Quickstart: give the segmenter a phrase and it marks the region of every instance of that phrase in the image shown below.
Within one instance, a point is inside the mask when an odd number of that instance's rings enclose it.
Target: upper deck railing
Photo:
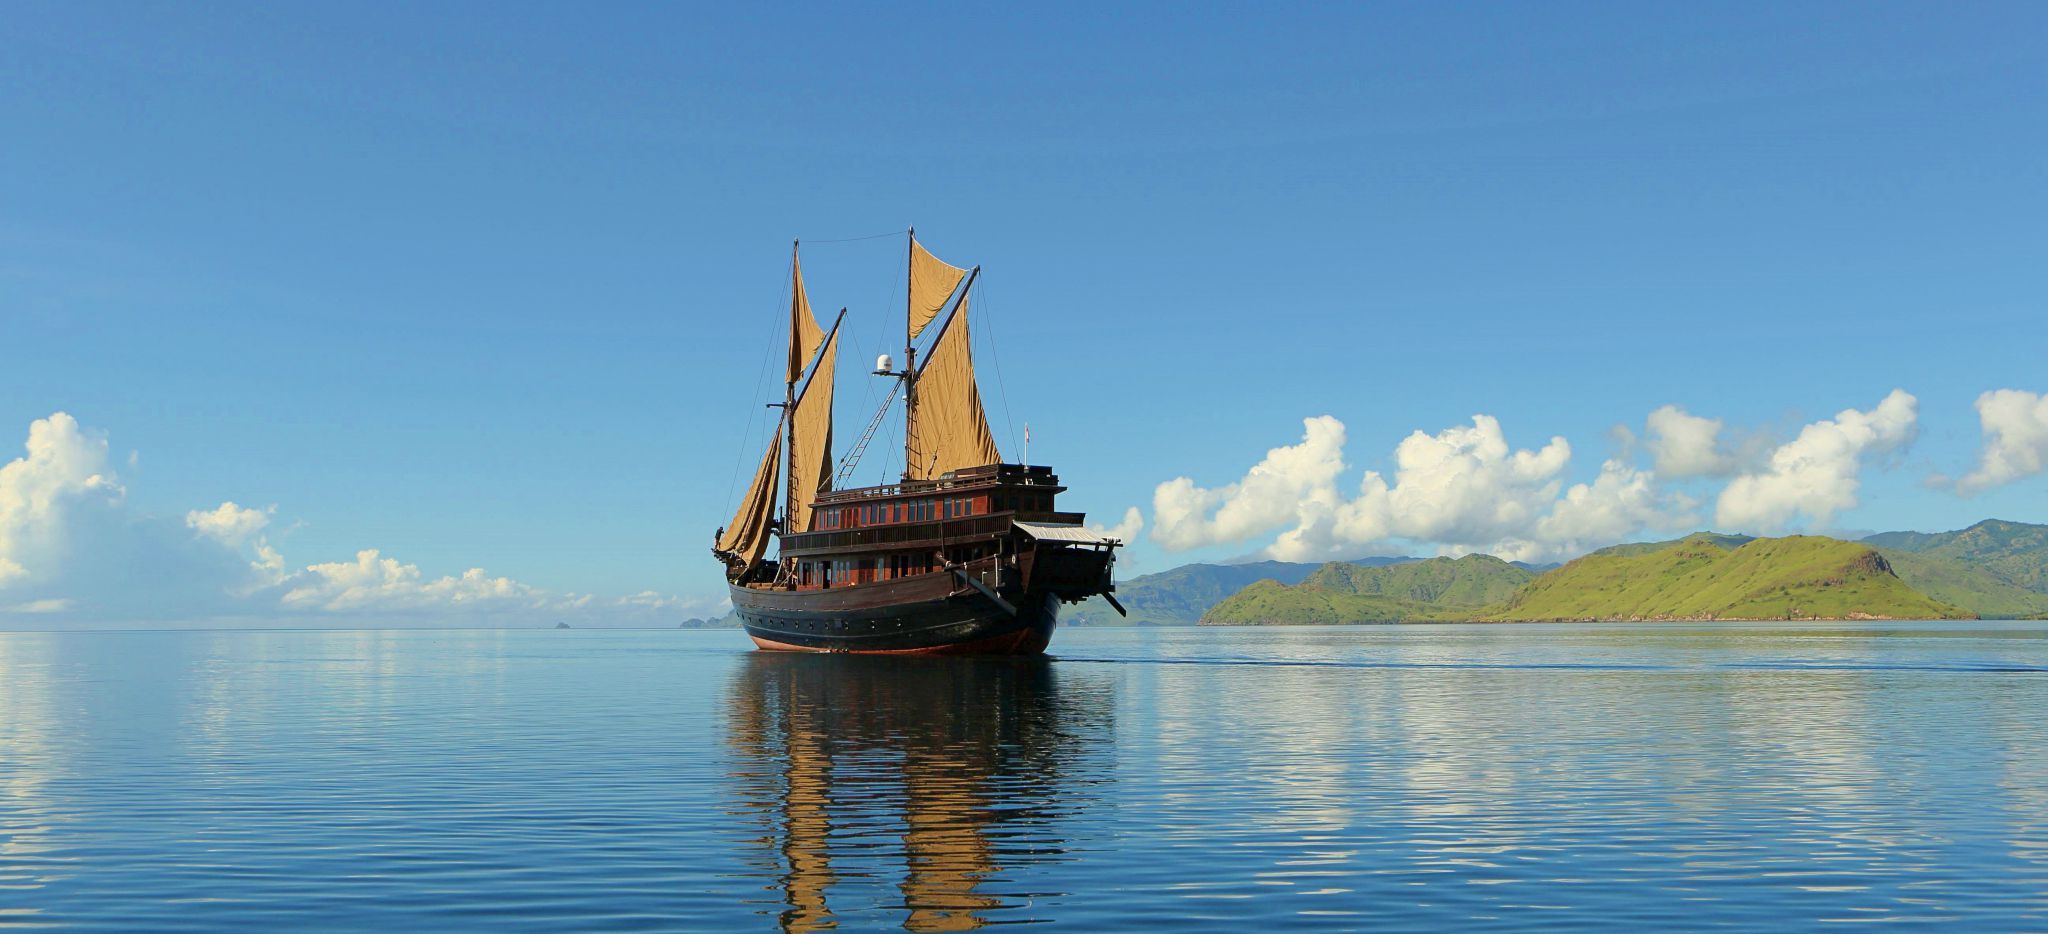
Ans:
[[[937,492],[1002,486],[1058,487],[1058,479],[1050,467],[1002,464],[994,464],[951,471],[934,480],[906,481],[892,484],[827,491],[819,494],[815,502],[819,505],[838,505],[877,499],[925,495]]]

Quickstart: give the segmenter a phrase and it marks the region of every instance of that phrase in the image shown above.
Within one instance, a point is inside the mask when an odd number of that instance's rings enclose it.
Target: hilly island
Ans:
[[[1888,532],[1855,541],[1819,536],[1760,538],[1704,532],[1670,541],[1616,545],[1555,567],[1511,563],[1483,553],[1455,558],[1376,558],[1315,564],[1270,561],[1237,565],[1190,565],[1120,583],[1119,598],[1131,607],[1131,623],[1150,625],[1310,625],[1470,621],[2034,618],[2048,616],[2048,526],[1989,519],[1963,530],[1942,533]],[[1080,626],[1111,622],[1107,608],[1083,604],[1072,616]]]

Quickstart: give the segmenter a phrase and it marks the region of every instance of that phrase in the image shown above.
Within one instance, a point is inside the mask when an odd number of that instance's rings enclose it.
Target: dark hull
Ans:
[[[950,586],[954,575],[940,573],[902,580],[823,590],[790,591],[731,586],[731,598],[745,628],[759,648],[773,650],[891,654],[968,654],[1033,655],[1043,653],[1056,626],[1059,601],[1047,593],[1023,593],[1010,600],[1014,614],[977,592]]]

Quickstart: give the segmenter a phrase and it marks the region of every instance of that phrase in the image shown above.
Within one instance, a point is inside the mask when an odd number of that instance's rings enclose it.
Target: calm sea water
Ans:
[[[1438,626],[1255,630],[1066,630],[1049,661],[889,660],[754,654],[737,632],[443,631],[0,634],[0,924],[67,924],[129,929],[252,927],[785,929],[886,928],[951,931],[1011,921],[1241,930],[1251,925],[1408,928],[1818,926],[1828,922],[1955,922],[2002,929],[2048,929],[2048,632],[2040,623]]]

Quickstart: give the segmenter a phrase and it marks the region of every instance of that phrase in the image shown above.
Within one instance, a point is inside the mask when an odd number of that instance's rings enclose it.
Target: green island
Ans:
[[[1312,625],[1456,621],[1902,619],[2036,618],[2048,616],[2048,526],[1989,519],[1964,530],[1939,533],[1893,532],[1854,541],[1818,536],[1764,538],[1703,532],[1672,541],[1624,544],[1594,552],[1554,569],[1533,568],[1486,555],[1426,559],[1378,559],[1377,563],[1331,562],[1295,575],[1308,565],[1284,565],[1293,581],[1275,575],[1248,583],[1197,614],[1180,605],[1173,622],[1197,621],[1203,625]],[[1156,583],[1140,577],[1130,583],[1142,594]]]
[[[1271,580],[1255,582],[1222,601],[1200,617],[1201,625],[1320,625],[1348,623],[1433,621],[1448,618],[1469,618],[1481,608],[1506,601],[1538,575],[1490,555],[1469,555],[1455,559],[1443,557],[1378,567],[1364,567],[1337,561],[1323,566],[1294,586]]]

